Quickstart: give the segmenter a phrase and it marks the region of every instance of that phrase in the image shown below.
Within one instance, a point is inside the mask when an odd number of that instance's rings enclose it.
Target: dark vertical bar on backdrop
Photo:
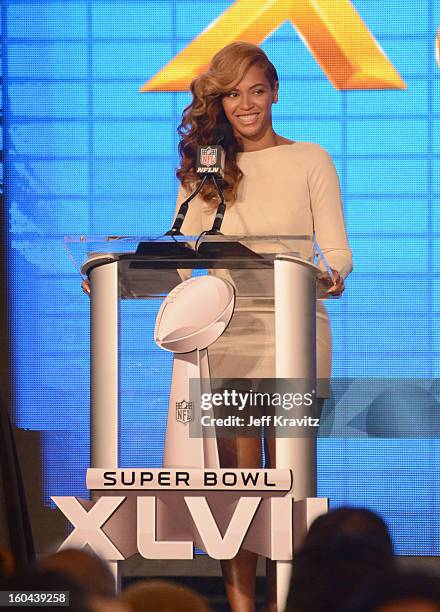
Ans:
[[[0,343],[3,348],[0,352],[0,377],[1,387],[5,400],[9,403],[11,395],[10,374],[10,346],[8,328],[8,285],[7,262],[7,213],[5,210],[5,192],[4,188],[5,182],[4,149],[5,138],[4,113],[5,104],[4,97],[4,78],[3,80],[5,58],[4,53],[3,20],[2,14],[1,27],[1,37],[2,43],[0,47],[1,59],[1,68],[2,72],[0,78],[1,90],[2,94],[1,99],[0,117],[2,134],[0,153],[0,225],[1,229],[0,252]]]
[[[0,341],[2,348],[0,352],[0,547],[8,548],[12,553],[18,566],[24,566],[35,557],[31,528],[11,418],[12,410],[11,359],[9,327],[9,312],[10,302],[9,297],[8,254],[8,212],[6,208],[6,198],[7,171],[6,156],[8,137],[6,127],[7,92],[6,81],[7,70],[6,43],[6,2],[3,2],[1,11],[1,114],[2,143],[0,154],[1,178],[0,191]]]

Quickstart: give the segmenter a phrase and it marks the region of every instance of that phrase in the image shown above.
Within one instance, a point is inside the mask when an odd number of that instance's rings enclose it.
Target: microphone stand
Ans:
[[[205,174],[202,179],[199,185],[193,193],[180,205],[178,213],[173,224],[172,228],[165,233],[165,236],[182,235],[180,230],[188,210],[189,204],[199,193],[202,189],[209,175]]]
[[[211,177],[215,186],[217,192],[220,198],[220,203],[217,209],[213,224],[211,230],[207,231],[205,235],[214,235],[221,234],[220,230],[223,220],[226,208],[225,200],[224,195],[219,182],[215,174],[212,174]]]

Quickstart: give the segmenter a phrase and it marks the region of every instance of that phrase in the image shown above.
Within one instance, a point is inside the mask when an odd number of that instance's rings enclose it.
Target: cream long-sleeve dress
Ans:
[[[314,235],[331,268],[335,269],[345,278],[352,269],[352,255],[347,239],[342,207],[338,176],[331,158],[323,148],[313,143],[296,142],[256,151],[240,153],[236,159],[243,173],[235,203],[227,208],[221,230],[226,235],[266,236],[271,235]],[[211,378],[275,378],[273,300],[255,300],[242,309],[238,304],[228,328],[218,341],[209,348]],[[328,314],[323,302],[317,301],[317,375],[324,383],[318,386],[318,396],[327,396],[325,381],[331,376],[331,332]],[[191,203],[181,231],[186,235],[196,235],[211,228],[215,212],[212,206],[197,198]],[[186,195],[180,188],[178,198],[178,206]],[[311,246],[309,242],[309,251],[301,254],[306,257],[312,258]]]

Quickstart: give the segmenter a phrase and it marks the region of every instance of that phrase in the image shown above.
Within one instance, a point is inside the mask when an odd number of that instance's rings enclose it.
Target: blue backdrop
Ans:
[[[80,292],[80,277],[61,246],[64,234],[157,235],[170,225],[176,192],[177,122],[189,96],[184,93],[138,93],[140,87],[232,3],[228,0],[104,0],[4,0],[2,14],[7,204],[9,219],[9,265],[17,426],[43,431],[45,504],[51,495],[84,495],[89,446],[88,299]],[[275,129],[288,138],[321,143],[332,155],[340,173],[349,235],[357,266],[342,300],[330,305],[335,339],[334,376],[438,377],[439,373],[440,265],[440,70],[435,61],[435,39],[440,20],[439,0],[388,1],[354,0],[354,5],[406,83],[407,90],[335,91],[293,27],[287,21],[262,44],[281,73],[280,102],[275,109]],[[319,492],[337,503],[363,504],[381,512],[388,520],[400,554],[440,555],[440,445],[437,440],[345,440],[320,440]],[[157,303],[124,303],[126,321],[121,332],[122,351],[121,466],[160,465],[170,360],[151,343]]]

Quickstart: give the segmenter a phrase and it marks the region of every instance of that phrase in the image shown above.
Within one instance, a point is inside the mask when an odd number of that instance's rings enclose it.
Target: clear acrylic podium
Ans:
[[[316,385],[316,275],[319,270],[313,262],[313,238],[309,236],[218,236],[195,237],[66,237],[65,244],[83,275],[89,277],[91,288],[90,314],[91,335],[91,468],[119,468],[118,448],[119,382],[118,352],[119,300],[163,298],[177,285],[198,269],[230,280],[236,292],[236,306],[251,304],[253,299],[266,300],[274,305],[275,329],[275,377],[286,379],[305,379]],[[316,440],[306,437],[284,438],[276,439],[276,469],[287,468],[293,470],[293,489],[290,493],[296,502],[316,497]],[[290,577],[290,563],[278,562],[279,602],[284,601]],[[305,523],[309,524],[322,509],[318,510],[303,509]]]

